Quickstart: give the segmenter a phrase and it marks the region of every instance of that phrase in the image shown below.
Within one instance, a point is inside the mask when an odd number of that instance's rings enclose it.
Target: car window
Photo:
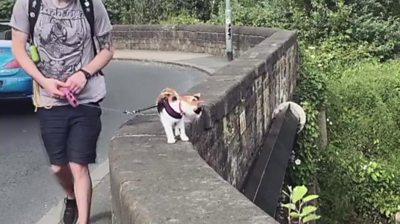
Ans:
[[[3,32],[7,30],[11,29],[10,26],[6,25],[0,24],[0,32]]]
[[[0,40],[11,40],[11,27],[7,25],[0,24]]]

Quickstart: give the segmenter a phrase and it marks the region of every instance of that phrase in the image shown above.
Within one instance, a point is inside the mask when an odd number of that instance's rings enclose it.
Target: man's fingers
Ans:
[[[64,87],[68,87],[67,83],[66,83],[56,80],[56,84],[59,86]]]
[[[72,93],[77,94],[78,94],[81,88],[77,86],[71,89],[71,91]]]
[[[70,86],[71,92],[74,92],[72,93],[77,94],[77,92],[81,90],[82,89],[81,85],[80,85],[76,83]]]
[[[85,87],[85,85],[84,85],[79,88],[77,90],[76,94],[78,94],[82,92],[82,91]]]
[[[54,93],[55,97],[58,98],[63,98],[65,95],[63,92],[57,89]]]
[[[81,85],[75,84],[77,85],[72,85],[70,88],[72,93],[73,92],[74,94],[78,94],[84,89],[85,85]]]

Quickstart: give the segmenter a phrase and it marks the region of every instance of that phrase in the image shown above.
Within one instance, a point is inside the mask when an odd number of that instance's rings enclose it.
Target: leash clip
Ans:
[[[129,115],[134,114],[134,110],[133,112],[128,110],[125,110],[123,113],[127,115]]]

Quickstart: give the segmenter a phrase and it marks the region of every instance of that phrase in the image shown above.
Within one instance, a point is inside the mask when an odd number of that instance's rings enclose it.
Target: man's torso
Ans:
[[[40,11],[34,30],[34,42],[38,49],[40,60],[38,64],[38,68],[45,77],[65,81],[73,74],[92,60],[94,56],[90,28],[90,26],[84,14],[79,1],[72,0],[62,7],[58,6],[53,0],[42,0],[42,5]],[[90,79],[86,87],[77,98],[80,103],[96,102],[104,98],[106,91],[104,77],[99,75]],[[58,100],[51,97],[44,89],[40,89],[40,99],[44,105],[51,105],[55,106],[68,104],[65,100]]]

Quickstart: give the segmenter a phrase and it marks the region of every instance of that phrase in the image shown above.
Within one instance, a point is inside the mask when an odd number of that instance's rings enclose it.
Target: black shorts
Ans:
[[[91,163],[95,163],[97,142],[101,129],[101,108],[92,106],[100,106],[96,103],[92,103],[94,104],[80,105],[76,108],[69,106],[56,106],[49,109],[39,108],[38,112],[40,123],[41,134],[45,148],[49,158],[50,163],[53,165],[64,165],[70,162],[86,165]]]

